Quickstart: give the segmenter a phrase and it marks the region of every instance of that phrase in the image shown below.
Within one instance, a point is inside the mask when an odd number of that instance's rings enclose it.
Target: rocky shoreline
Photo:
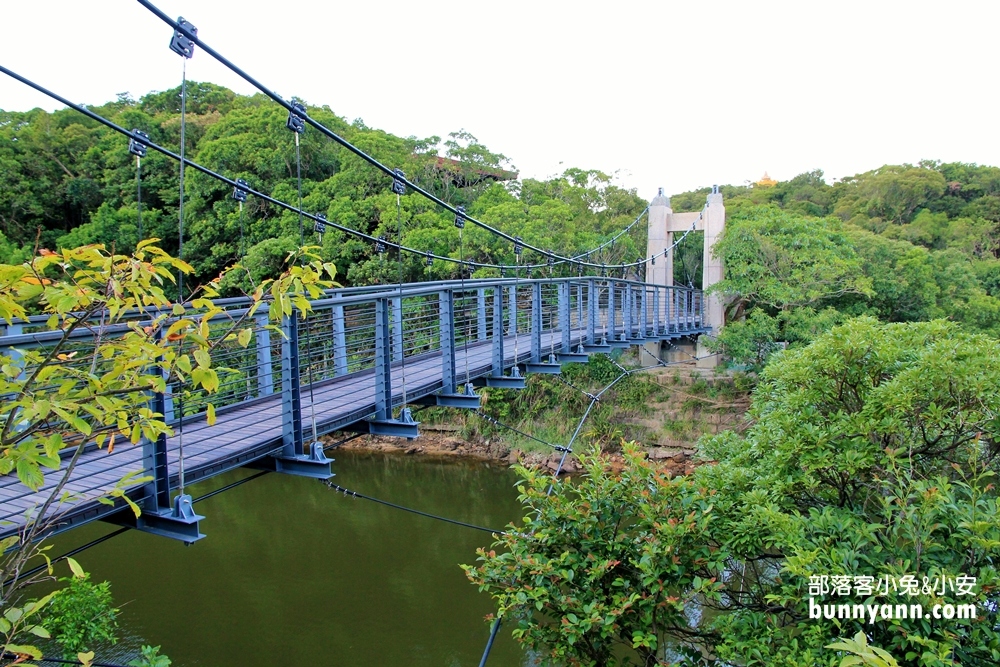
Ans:
[[[365,451],[436,458],[466,458],[512,465],[519,462],[526,466],[544,468],[555,471],[559,464],[561,453],[527,452],[511,448],[500,440],[469,441],[457,436],[457,429],[441,426],[421,427],[421,434],[418,439],[411,441],[395,438],[364,435],[340,444],[338,449]],[[649,447],[647,453],[649,458],[657,461],[673,475],[689,474],[697,464],[692,460],[694,449],[677,447]],[[569,455],[561,471],[566,474],[573,474],[582,470],[575,456]],[[609,455],[613,468],[622,465],[621,454],[613,453]],[[328,440],[329,444],[334,444],[335,440]]]

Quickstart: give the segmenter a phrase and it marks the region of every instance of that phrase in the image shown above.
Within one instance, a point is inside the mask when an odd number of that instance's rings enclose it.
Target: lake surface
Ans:
[[[100,650],[96,659],[128,662],[139,643],[159,645],[175,666],[244,667],[251,665],[308,665],[448,667],[477,666],[490,630],[483,617],[494,611],[491,600],[468,581],[458,564],[475,562],[475,548],[492,544],[490,534],[417,516],[365,500],[346,498],[315,480],[270,473],[197,504],[206,538],[191,546],[135,531],[127,532],[76,556],[95,581],[109,580],[119,607],[123,642],[109,651]],[[513,472],[500,465],[341,451],[334,454],[335,483],[367,495],[474,524],[498,529],[521,516]],[[505,629],[497,640],[488,662],[491,667],[522,665],[530,662]],[[80,528],[56,539],[55,554],[114,530],[103,523]],[[194,498],[252,473],[240,470],[189,488]]]

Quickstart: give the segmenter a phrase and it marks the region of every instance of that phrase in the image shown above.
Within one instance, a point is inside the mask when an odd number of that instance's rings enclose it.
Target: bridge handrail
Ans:
[[[322,308],[335,305],[344,306],[368,303],[381,298],[402,298],[431,295],[446,290],[462,289],[466,291],[497,287],[525,286],[535,284],[585,283],[591,281],[602,283],[612,282],[618,285],[628,285],[688,293],[701,293],[699,289],[675,285],[667,286],[631,280],[606,277],[584,276],[573,277],[518,279],[512,278],[493,279],[489,278],[467,280],[463,283],[458,280],[434,281],[405,284],[402,290],[397,286],[374,285],[325,290],[326,296],[310,301],[313,308]],[[50,330],[30,333],[6,333],[0,336],[0,347],[31,346],[59,340],[64,336],[61,331]],[[233,306],[210,318],[209,322],[218,322],[238,318],[246,313],[248,309],[238,307],[251,302],[248,297],[231,297],[214,300],[215,304],[222,307]],[[154,318],[167,311],[158,307],[129,310],[125,315],[134,315],[136,321],[142,322]],[[0,324],[8,330],[13,325],[29,325],[45,323],[50,315],[35,315],[25,319],[16,319],[9,323]],[[128,332],[129,325],[123,323],[101,327],[100,335],[111,335]],[[70,336],[71,341],[95,336],[94,332],[86,328],[75,330]],[[101,313],[95,313],[90,321],[100,321]],[[188,316],[197,315],[200,309],[190,309]],[[167,321],[175,321],[182,317],[169,317]],[[75,314],[68,314],[66,318],[72,318]]]

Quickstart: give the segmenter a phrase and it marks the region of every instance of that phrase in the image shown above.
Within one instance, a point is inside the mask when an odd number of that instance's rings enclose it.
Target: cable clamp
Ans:
[[[198,29],[182,17],[178,17],[177,22],[178,26],[176,28],[170,43],[169,47],[172,51],[185,58],[190,59],[194,52],[194,41],[197,37]]]
[[[455,227],[460,229],[464,228],[465,224],[465,207],[460,205],[456,209],[456,216],[454,221]]]
[[[286,122],[286,128],[298,134],[303,134],[305,127],[305,118],[307,114],[305,106],[299,102],[292,102]]]
[[[429,267],[433,266],[434,258],[432,254],[433,253],[427,252],[426,255],[426,266]]]
[[[375,252],[381,255],[386,252],[386,247],[385,242],[386,240],[384,236],[379,236],[375,243]]]
[[[321,213],[315,215],[316,219],[314,227],[315,232],[321,235],[325,233],[327,226],[326,221],[327,219],[325,215]]]
[[[130,153],[140,158],[146,157],[147,153],[147,147],[149,143],[149,135],[141,130],[133,128],[129,141],[128,149]]]
[[[519,258],[522,254],[523,250],[523,246],[521,237],[516,236],[514,240],[514,254]]]
[[[249,189],[249,186],[246,180],[237,177],[232,195],[232,199],[242,203],[246,202]]]
[[[392,171],[394,176],[391,190],[394,194],[401,195],[406,195],[405,173],[401,169],[397,168]]]

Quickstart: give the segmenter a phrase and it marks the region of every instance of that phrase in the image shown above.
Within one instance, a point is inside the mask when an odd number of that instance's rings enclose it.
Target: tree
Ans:
[[[807,346],[778,353],[768,365],[754,394],[747,430],[720,434],[701,443],[706,462],[688,477],[669,479],[633,447],[626,448],[625,467],[619,477],[591,458],[584,479],[556,485],[548,497],[538,473],[522,470],[521,496],[527,513],[523,526],[512,526],[467,574],[497,600],[499,613],[516,624],[515,637],[569,664],[667,664],[683,655],[695,663],[726,665],[836,665],[839,659],[826,646],[861,631],[904,666],[994,665],[1000,642],[996,613],[999,580],[993,566],[1000,554],[995,478],[1000,447],[1000,342],[947,322],[886,324],[860,317],[835,327]],[[880,623],[810,617],[807,597],[811,576],[931,577],[961,574],[977,577],[976,621],[946,624],[911,618]],[[853,604],[919,603],[929,611],[934,604],[962,602],[953,594],[921,591],[913,597],[861,595]]]
[[[219,369],[212,365],[212,352],[229,340],[245,347],[252,341],[253,329],[247,325],[259,309],[266,306],[271,320],[309,311],[309,301],[334,283],[335,267],[321,262],[309,249],[291,255],[289,264],[277,278],[255,282],[245,313],[212,330],[208,322],[223,311],[212,302],[225,275],[195,290],[184,303],[171,303],[164,288],[175,281],[175,272],[189,274],[192,267],[161,250],[152,239],[140,242],[134,254],[114,254],[99,244],[55,252],[45,249],[23,265],[0,265],[0,318],[12,323],[34,313],[48,316],[42,327],[52,338],[47,347],[4,350],[0,363],[0,475],[15,474],[26,487],[37,491],[46,479],[44,469],[60,470],[58,480],[40,507],[29,509],[20,534],[0,542],[0,610],[4,615],[2,648],[38,658],[37,649],[19,643],[19,637],[36,627],[23,621],[43,610],[53,597],[24,601],[31,585],[53,577],[51,565],[37,576],[22,576],[31,563],[48,558],[40,541],[58,523],[63,491],[87,443],[109,449],[173,433],[162,414],[150,410],[148,393],[164,393],[170,383],[210,395],[219,388]],[[93,500],[109,503],[115,498],[124,499],[138,516],[139,508],[124,494],[127,487],[147,480],[130,475]],[[73,343],[74,334],[89,328],[92,337],[83,347]],[[214,422],[214,407],[209,399],[206,405],[208,423]],[[245,272],[244,267],[233,265],[231,273]]]

